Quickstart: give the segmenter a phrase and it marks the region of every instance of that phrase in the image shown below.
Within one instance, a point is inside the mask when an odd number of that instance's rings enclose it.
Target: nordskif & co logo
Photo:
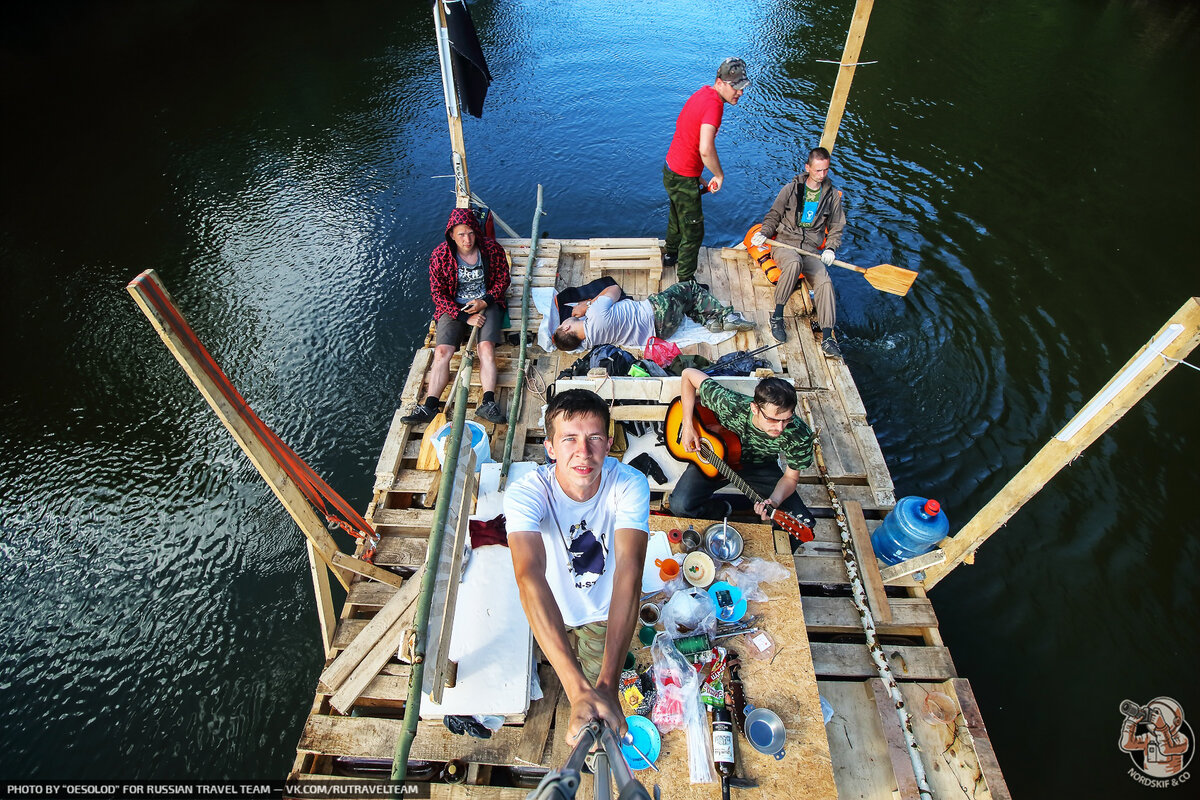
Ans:
[[[1119,746],[1121,750],[1128,752],[1134,765],[1128,772],[1129,776],[1143,785],[1158,788],[1167,788],[1182,785],[1190,777],[1186,769],[1195,751],[1195,741],[1190,724],[1185,720],[1182,706],[1172,698],[1160,696],[1142,706],[1129,700],[1122,701],[1118,709],[1125,718],[1121,728]]]

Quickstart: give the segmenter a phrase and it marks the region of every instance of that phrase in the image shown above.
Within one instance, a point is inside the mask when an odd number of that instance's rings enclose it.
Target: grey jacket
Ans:
[[[827,178],[822,182],[820,202],[811,228],[801,228],[796,225],[797,213],[803,206],[803,184],[806,176],[802,173],[783,187],[763,220],[761,232],[770,239],[778,237],[781,241],[818,253],[825,248],[836,250],[839,246],[846,221],[841,198],[841,192],[835,189],[831,180]]]

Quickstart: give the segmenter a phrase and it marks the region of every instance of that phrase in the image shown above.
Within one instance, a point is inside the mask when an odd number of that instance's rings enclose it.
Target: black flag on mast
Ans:
[[[481,117],[488,87],[492,79],[468,8],[464,0],[433,0],[434,4],[442,1],[447,23],[447,32],[451,50],[450,56],[460,102],[467,112],[477,118]]]

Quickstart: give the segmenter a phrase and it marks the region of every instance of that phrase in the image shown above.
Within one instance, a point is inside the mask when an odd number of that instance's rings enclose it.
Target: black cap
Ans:
[[[724,60],[718,67],[717,78],[728,83],[736,90],[742,90],[750,85],[750,81],[746,76],[746,64],[741,58],[731,57]]]

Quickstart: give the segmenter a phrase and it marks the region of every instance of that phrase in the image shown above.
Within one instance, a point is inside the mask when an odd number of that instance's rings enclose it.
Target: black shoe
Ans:
[[[664,268],[674,266],[677,262],[678,257],[677,253],[664,252],[662,256],[662,264]]]
[[[715,498],[709,502],[705,508],[705,515],[701,518],[719,520],[727,518],[732,515],[732,505],[729,501]]]
[[[489,401],[479,405],[474,414],[475,417],[492,423],[503,424],[506,420],[506,416],[500,406],[496,401]]]
[[[401,418],[402,423],[413,424],[428,423],[432,421],[437,413],[424,404],[416,404],[409,414]]]
[[[830,337],[826,337],[821,344],[821,349],[825,357],[831,359],[842,359],[842,351],[834,338]]]
[[[769,319],[770,330],[773,336],[777,341],[782,343],[787,341],[787,335],[783,317],[772,314]]]

